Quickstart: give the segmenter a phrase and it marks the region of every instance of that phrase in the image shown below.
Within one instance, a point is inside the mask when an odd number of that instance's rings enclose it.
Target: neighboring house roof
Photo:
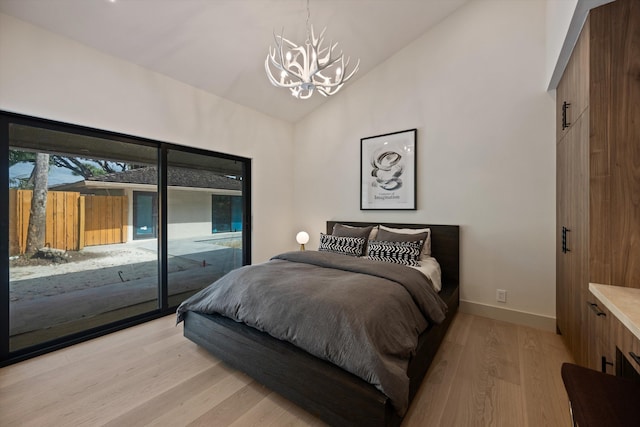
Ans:
[[[170,186],[222,189],[237,190],[241,190],[242,182],[238,180],[209,171],[193,169],[170,167],[167,174],[168,182]],[[95,181],[124,183],[147,184],[155,185],[157,182],[157,167],[146,167],[144,168],[135,169],[88,178],[87,181]]]
[[[205,170],[171,167],[167,171],[168,186],[179,187],[204,188],[242,191],[242,181],[210,171]],[[51,189],[68,190],[80,187],[87,187],[89,183],[94,184],[90,187],[99,187],[101,182],[108,183],[116,183],[123,184],[123,188],[128,184],[141,185],[157,185],[157,167],[145,167],[93,177],[87,179],[76,183],[59,185],[50,187]]]

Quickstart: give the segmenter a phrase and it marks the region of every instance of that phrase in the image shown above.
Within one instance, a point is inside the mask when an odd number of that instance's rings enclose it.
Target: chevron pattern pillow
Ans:
[[[423,241],[403,242],[376,241],[369,241],[368,252],[368,258],[374,260],[395,263],[410,266],[420,266],[419,262]]]
[[[336,236],[321,233],[320,240],[319,251],[324,251],[357,257],[362,255],[367,238],[356,237]]]

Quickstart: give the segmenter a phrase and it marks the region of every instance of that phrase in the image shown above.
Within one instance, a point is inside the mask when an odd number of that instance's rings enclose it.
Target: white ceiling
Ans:
[[[264,63],[269,47],[273,42],[273,32],[280,33],[284,27],[285,37],[301,44],[305,39],[306,0],[115,0],[0,0],[0,11],[80,42],[96,49],[142,66],[245,106],[294,123],[328,99],[316,94],[309,100],[299,100],[292,97],[288,90],[272,86],[265,75]],[[310,0],[311,22],[318,31],[327,25],[326,42],[335,41],[353,63],[360,57],[360,70],[341,91],[348,91],[348,85],[394,54],[469,0]]]

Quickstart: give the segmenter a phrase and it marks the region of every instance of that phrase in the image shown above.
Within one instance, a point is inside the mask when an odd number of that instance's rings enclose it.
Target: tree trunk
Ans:
[[[49,159],[49,154],[37,153],[35,163],[33,175],[34,179],[34,185],[27,236],[26,251],[26,255],[31,256],[36,253],[39,249],[45,246],[45,235],[46,213]]]

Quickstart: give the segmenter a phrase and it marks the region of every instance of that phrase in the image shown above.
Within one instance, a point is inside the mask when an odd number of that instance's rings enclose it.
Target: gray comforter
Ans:
[[[409,379],[406,372],[409,361],[417,346],[418,336],[431,322],[440,323],[445,319],[446,305],[434,290],[429,280],[420,272],[409,267],[324,252],[306,251],[281,254],[262,264],[247,266],[234,270],[183,302],[177,310],[178,322],[182,321],[186,310],[211,314],[217,313],[244,323],[297,346],[318,357],[329,361],[358,376],[376,387],[389,397],[400,416],[405,414],[408,405]]]

